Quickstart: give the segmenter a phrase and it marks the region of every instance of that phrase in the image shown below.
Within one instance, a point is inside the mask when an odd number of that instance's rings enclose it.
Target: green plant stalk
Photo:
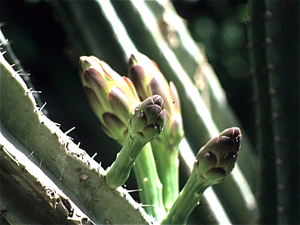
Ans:
[[[201,196],[202,198],[203,193],[211,184],[204,179],[198,176],[195,170],[191,174],[189,179],[184,187],[180,193],[177,199],[168,213],[166,218],[163,220],[161,224],[186,224],[187,220],[189,216],[193,210],[200,202]]]
[[[146,145],[149,147],[142,149],[145,145],[156,137],[161,133],[165,123],[166,117],[166,111],[164,108],[164,101],[160,95],[153,95],[143,100],[134,110],[128,122],[128,134],[121,150],[112,166],[108,170],[106,178],[106,182],[111,188],[115,188],[125,183],[135,162],[137,166],[135,169],[139,188],[141,188],[144,193],[143,197],[147,195],[147,199],[142,199],[143,203],[150,204],[147,208],[149,213],[156,218],[156,220],[160,221],[165,217],[164,208],[162,203],[161,186],[157,186],[160,182],[157,173],[151,150],[150,144]],[[137,157],[139,160],[135,161]]]
[[[201,203],[195,208],[188,220],[188,224],[199,224],[197,223],[206,224],[231,224],[231,223],[223,207],[219,201],[215,201],[217,197],[214,191],[210,187],[203,195],[201,199]],[[179,145],[181,154],[180,155],[180,163],[181,161],[180,167],[182,168],[180,176],[185,178],[189,178],[193,170],[193,166],[195,161],[196,156],[190,147],[185,137]],[[211,216],[212,212],[216,211],[216,208],[218,213],[217,216]],[[182,186],[186,185],[182,182]],[[201,219],[198,218],[201,214]]]
[[[269,81],[269,91],[271,98],[272,124],[273,130],[273,141],[275,152],[276,173],[277,211],[276,215],[278,224],[297,224],[300,222],[299,213],[299,194],[295,201],[295,193],[299,192],[299,111],[299,61],[300,57],[299,52],[299,30],[300,26],[299,21],[299,15],[300,5],[299,1],[265,1],[266,17],[265,27],[266,43],[266,51]]]
[[[140,152],[145,144],[140,141],[139,139],[135,138],[132,137],[128,134],[126,139],[122,148],[118,154],[116,159],[110,168],[108,168],[108,171],[106,175],[106,181],[109,187],[114,188],[116,188],[123,185],[127,180],[129,176],[136,159],[136,157]]]
[[[123,185],[128,178],[132,167],[137,178],[138,186],[142,193],[141,198],[141,202],[146,206],[145,210],[146,210],[148,214],[152,215],[157,221],[161,221],[165,216],[165,212],[162,200],[162,185],[159,185],[160,183],[156,170],[153,171],[153,164],[155,164],[153,157],[151,148],[150,143],[145,145],[139,141],[134,140],[128,135],[126,140],[121,150],[112,166],[108,170],[106,177],[106,181],[111,188],[115,188],[121,185]],[[133,151],[139,151],[137,158],[131,157]],[[130,170],[119,169],[121,168],[130,168]]]
[[[240,129],[236,127],[225,129],[218,137],[213,138],[204,146],[200,149],[195,160],[192,173],[186,184],[164,220],[163,223],[168,224],[185,224],[189,215],[200,200],[205,190],[212,185],[221,182],[233,169],[235,165],[241,146],[242,135]]]
[[[258,153],[259,165],[259,189],[257,198],[259,203],[259,219],[260,223],[265,224],[267,223],[276,224],[276,217],[274,216],[277,212],[276,201],[276,188],[275,190],[276,182],[275,171],[276,167],[274,157],[274,145],[270,145],[273,141],[273,133],[271,119],[271,107],[269,91],[268,75],[265,48],[265,35],[261,35],[265,33],[265,2],[261,1],[253,0],[249,2],[249,15],[250,17],[248,25],[248,40],[250,72],[253,78],[253,87],[256,118],[256,126],[257,130],[256,135],[256,149]]]
[[[164,76],[148,57],[140,53],[135,53],[130,56],[128,74],[130,78],[135,86],[140,99],[144,100],[149,96],[156,94],[160,95],[164,100],[164,104],[166,112],[166,121],[162,133],[156,138],[151,141],[151,144],[154,156],[158,174],[163,186],[163,199],[166,212],[170,209],[179,192],[179,181],[178,176],[179,164],[178,155],[179,153],[178,146],[184,135],[181,115],[180,110],[180,103],[176,88],[172,82],[168,83]]]
[[[147,143],[143,148],[138,157],[136,158],[136,162],[133,168],[135,176],[141,178],[136,180],[139,188],[141,188],[140,197],[141,201],[145,206],[145,211],[149,214],[155,217],[157,221],[161,221],[164,217],[165,219],[166,212],[164,208],[162,192],[163,186],[162,188],[161,182],[157,174],[156,167],[154,171],[152,166],[156,164],[152,153],[152,149],[150,143]]]
[[[179,158],[178,160],[179,152],[179,148],[178,146],[172,149],[165,149],[165,146],[158,142],[151,142],[152,149],[156,163],[159,173],[159,177],[163,185],[163,200],[166,211],[169,211],[176,199],[178,195],[179,191]]]

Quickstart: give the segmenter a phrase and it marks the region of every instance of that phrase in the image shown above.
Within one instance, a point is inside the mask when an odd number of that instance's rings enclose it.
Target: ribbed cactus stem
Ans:
[[[299,97],[299,26],[299,17],[300,1],[266,1],[266,21],[265,25],[266,29],[266,45],[267,65],[269,77],[269,92],[271,96],[272,123],[273,129],[273,143],[275,151],[276,174],[277,219],[277,224],[298,224],[300,220],[299,217],[299,195],[295,196],[295,193],[299,193]]]
[[[266,48],[265,41],[265,35],[261,35],[265,33],[265,28],[264,24],[266,19],[265,10],[265,4],[263,1],[251,0],[249,6],[249,13],[250,17],[248,25],[248,47],[249,51],[250,73],[252,75],[253,83],[254,100],[256,117],[256,149],[258,153],[259,161],[259,189],[258,193],[259,207],[259,211],[260,215],[259,220],[262,224],[269,223],[276,224],[276,217],[272,216],[276,214],[276,189],[273,188],[276,186],[274,153],[274,145],[269,144],[273,142],[273,135],[271,119],[271,107],[269,91],[269,84],[265,48]]]

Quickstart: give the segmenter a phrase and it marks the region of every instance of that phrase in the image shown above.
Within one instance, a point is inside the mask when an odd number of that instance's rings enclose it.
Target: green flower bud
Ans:
[[[207,180],[209,180],[214,183],[222,181],[226,175],[230,173],[234,167],[241,145],[241,139],[242,137],[240,129],[236,127],[232,127],[234,128],[229,128],[220,133],[218,137],[211,139],[205,146],[201,148],[197,155],[196,162],[194,168],[200,176],[204,177]],[[215,179],[219,177],[221,179]]]
[[[137,136],[141,137],[143,142],[147,143],[161,133],[163,129],[165,123],[166,117],[166,113],[164,107],[163,99],[157,95],[152,96],[146,99],[141,103],[139,105],[133,112],[133,116],[129,119],[129,135],[133,136]]]
[[[164,105],[161,96],[156,95],[148,98],[139,104],[133,112],[133,114],[129,121],[129,131],[125,143],[112,166],[108,170],[106,177],[106,181],[109,187],[115,188],[124,184],[128,178],[131,170],[134,164],[136,158],[139,154],[143,147],[151,140],[161,133],[165,122],[166,115],[165,110],[162,106]]]
[[[125,77],[122,77],[117,73],[106,63],[93,56],[88,57],[86,56],[81,56],[79,63],[79,72],[81,81],[90,104],[94,112],[100,120],[105,131],[108,135],[116,140],[121,144],[123,144],[126,138],[128,131],[128,121],[131,116],[132,111],[135,104],[140,101],[135,88],[129,78]]]
[[[163,132],[158,137],[151,141],[151,144],[157,167],[158,173],[163,185],[163,191],[164,205],[166,210],[169,210],[176,198],[179,192],[179,180],[178,176],[179,164],[178,154],[179,150],[178,146],[184,135],[182,119],[180,109],[180,103],[178,94],[175,86],[171,81],[169,84],[154,61],[152,61],[146,56],[140,53],[136,53],[129,58],[129,69],[128,74],[135,86],[139,96],[142,100],[155,94],[160,95],[164,101],[166,112],[166,121]]]
[[[140,53],[136,53],[130,57],[129,62],[129,69],[128,74],[130,78],[135,86],[140,99],[144,100],[148,97],[156,94],[161,96],[163,98],[167,115],[164,131],[159,137],[166,145],[171,146],[177,146],[180,142],[184,134],[181,116],[180,107],[180,103],[178,94],[175,85],[171,81],[169,85],[163,74],[160,71],[155,62],[151,61],[148,57]],[[175,122],[176,126],[173,126]]]
[[[229,128],[220,133],[218,137],[211,139],[205,146],[201,148],[197,155],[193,170],[187,182],[178,197],[169,211],[166,218],[163,220],[161,224],[185,224],[190,214],[199,203],[204,191],[211,185],[221,182],[232,170],[236,161],[241,145],[241,138],[242,136],[240,128],[234,127],[233,128]]]

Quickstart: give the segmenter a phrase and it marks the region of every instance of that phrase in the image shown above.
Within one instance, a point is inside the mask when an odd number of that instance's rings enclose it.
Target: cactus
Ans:
[[[54,223],[99,224],[183,224],[300,224],[299,167],[299,48],[299,1],[249,1],[249,20],[247,24],[250,76],[244,79],[250,93],[254,94],[253,108],[238,110],[232,100],[238,99],[239,81],[222,77],[224,69],[206,58],[205,51],[211,58],[210,43],[205,42],[205,50],[195,42],[195,33],[192,38],[188,30],[195,32],[193,17],[185,24],[178,15],[173,6],[179,4],[201,5],[218,15],[218,25],[229,21],[227,13],[233,15],[233,4],[226,0],[220,5],[207,1],[192,2],[166,1],[92,1],[20,1],[13,4],[9,1],[1,1],[4,24],[1,28],[8,40],[1,34],[0,103],[1,130],[0,143],[0,173],[1,179],[0,198],[1,224],[34,224]],[[164,170],[163,158],[166,153],[157,152],[160,140],[164,140],[168,132],[147,143],[136,158],[132,172],[123,186],[124,180],[111,188],[107,183],[107,173],[114,172],[113,165],[126,163],[121,156],[128,131],[128,121],[132,115],[129,109],[135,103],[116,99],[118,88],[114,88],[109,96],[112,101],[122,103],[113,109],[108,109],[107,122],[101,119],[89,96],[84,95],[77,65],[80,56],[91,55],[104,61],[115,71],[131,78],[132,55],[137,56],[139,51],[154,61],[169,84],[162,93],[150,92],[145,98],[157,93],[163,97],[168,122],[167,90],[177,88],[184,132],[180,132],[175,141],[181,141],[173,156],[170,171]],[[221,138],[228,127],[240,127],[243,133],[243,142],[235,167],[230,174],[220,169],[220,161],[214,160],[217,153],[212,150],[216,140],[232,143]],[[226,46],[222,46],[221,54],[227,53],[226,57],[233,56],[234,52]],[[219,37],[221,45],[231,40],[223,32]],[[137,90],[138,101],[144,100],[136,82],[132,84]],[[234,61],[235,74],[239,74],[240,61]],[[92,89],[89,83],[82,83],[87,94]],[[32,19],[38,32],[26,25]],[[47,85],[42,86],[36,81],[45,79]],[[181,167],[173,166],[178,157]],[[225,158],[236,155],[228,151]],[[22,66],[12,50],[21,58]],[[44,68],[42,73],[37,72],[36,68]],[[230,92],[228,86],[232,86],[236,91]],[[163,180],[169,173],[171,180]],[[29,77],[23,68],[32,73]],[[231,171],[233,163],[226,167]],[[212,62],[216,73],[208,62]],[[110,111],[118,109],[120,114]],[[116,124],[115,117],[121,118]],[[221,180],[220,184],[209,187]],[[229,95],[227,99],[223,87]],[[60,125],[50,120],[59,121]],[[76,129],[68,129],[75,125]]]
[[[260,214],[259,222],[263,224],[267,223],[290,224],[295,224],[299,222],[299,196],[294,195],[295,190],[299,190],[299,150],[299,140],[296,140],[293,135],[288,135],[289,132],[299,131],[299,113],[298,103],[299,99],[299,86],[294,84],[299,81],[299,66],[297,66],[299,61],[299,11],[300,7],[299,2],[275,1],[267,1],[263,2],[255,1],[250,1],[250,20],[249,31],[250,63],[254,81],[257,118],[258,131],[257,136],[257,149],[259,153],[261,185],[258,198]],[[295,34],[298,38],[292,38]]]
[[[1,54],[1,129],[3,137],[1,140],[1,163],[4,167],[2,173],[4,177],[15,174],[13,182],[20,182],[24,185],[24,189],[28,188],[29,196],[25,195],[29,199],[41,194],[46,198],[42,199],[50,204],[55,208],[65,214],[61,219],[64,223],[69,220],[79,223],[103,223],[107,222],[112,223],[149,223],[147,214],[142,210],[138,210],[141,206],[134,201],[127,192],[120,188],[115,190],[108,187],[105,181],[105,170],[97,163],[84,151],[71,141],[69,137],[58,128],[56,124],[43,115],[40,109],[36,107],[36,103],[32,94],[32,90],[28,89],[18,74],[5,60]],[[90,214],[89,216],[81,215],[75,209],[76,205],[69,200],[64,193],[71,195],[75,202],[80,203],[80,208]],[[127,207],[132,208],[120,217],[110,217],[115,214],[115,210],[120,211]],[[28,222],[42,223],[44,218],[37,218],[36,222],[29,214]],[[15,220],[14,216],[8,216],[8,223],[14,223],[22,220]],[[47,180],[47,176],[53,179],[60,186],[58,187]],[[35,163],[27,159],[26,154],[29,158],[34,158]],[[3,131],[7,128],[8,138]],[[47,172],[46,175],[41,174],[44,172],[43,166]],[[57,219],[53,218],[54,223],[58,223]],[[63,190],[61,195],[59,188]],[[111,200],[114,204],[108,204]],[[106,201],[103,196],[108,197]],[[19,142],[14,141],[15,137]],[[140,214],[138,217],[133,214]],[[1,207],[6,207],[5,204]]]

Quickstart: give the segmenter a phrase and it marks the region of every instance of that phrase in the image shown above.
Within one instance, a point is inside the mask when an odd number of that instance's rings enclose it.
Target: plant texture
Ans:
[[[0,213],[0,224],[300,224],[299,78],[299,28],[300,1],[205,1],[107,1],[103,0],[81,1],[0,1],[0,51]]]

